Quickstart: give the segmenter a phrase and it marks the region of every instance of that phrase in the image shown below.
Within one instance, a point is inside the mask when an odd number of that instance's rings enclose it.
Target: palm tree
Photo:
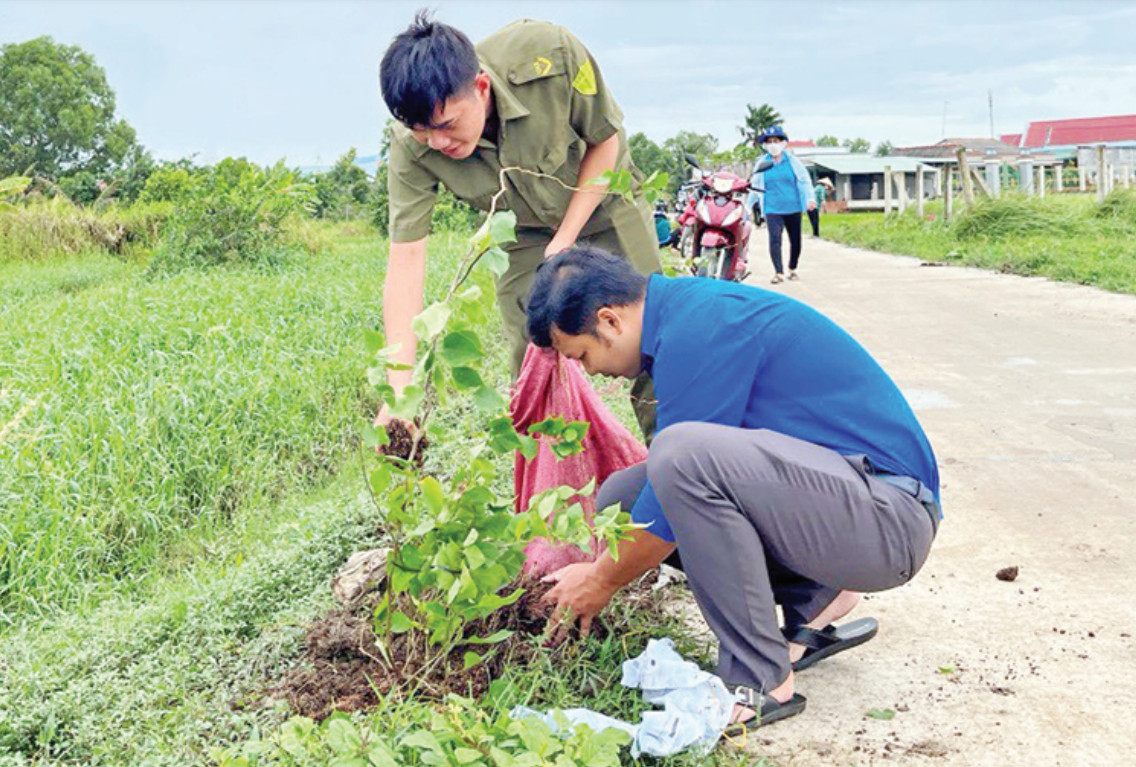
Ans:
[[[761,132],[767,128],[778,125],[783,121],[781,116],[770,104],[762,104],[759,108],[747,103],[747,112],[744,126],[739,126],[739,130],[746,142],[751,144],[755,147],[759,145],[759,139]]]

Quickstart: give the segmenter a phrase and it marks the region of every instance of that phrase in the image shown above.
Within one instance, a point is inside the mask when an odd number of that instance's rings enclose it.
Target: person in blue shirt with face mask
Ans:
[[[803,164],[786,149],[788,138],[782,126],[773,126],[760,133],[760,143],[766,153],[758,162],[751,183],[753,187],[764,190],[760,195],[761,208],[765,215],[768,230],[770,255],[775,272],[772,282],[776,284],[785,281],[782,254],[782,232],[788,233],[790,244],[789,269],[788,280],[800,279],[796,272],[801,252],[802,213],[814,211],[817,207],[811,179]]]

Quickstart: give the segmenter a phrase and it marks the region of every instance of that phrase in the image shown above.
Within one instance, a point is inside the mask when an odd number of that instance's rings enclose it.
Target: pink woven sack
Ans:
[[[538,454],[530,461],[517,453],[515,467],[516,508],[518,512],[525,511],[533,495],[550,488],[564,485],[583,487],[595,478],[597,487],[613,473],[646,460],[648,450],[616,418],[604,404],[584,373],[579,362],[565,358],[552,349],[543,349],[529,344],[512,396],[511,409],[515,428],[523,434],[530,425],[554,416],[561,416],[567,421],[588,421],[591,425],[583,441],[585,449],[579,454],[558,461],[546,444],[541,444]],[[593,560],[600,550],[593,539],[591,556],[575,546],[554,545],[543,539],[536,539],[526,549],[525,572],[538,578],[573,563]],[[580,500],[590,521],[596,511],[594,494]]]

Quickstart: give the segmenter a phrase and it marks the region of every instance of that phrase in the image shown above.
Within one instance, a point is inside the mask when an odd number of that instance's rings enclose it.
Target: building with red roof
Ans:
[[[1024,150],[1074,150],[1078,147],[1101,144],[1112,145],[1136,145],[1136,115],[1115,116],[1042,121],[1031,122],[1025,132],[1019,136],[1018,146]],[[1015,137],[1011,135],[1002,138],[1009,139]]]

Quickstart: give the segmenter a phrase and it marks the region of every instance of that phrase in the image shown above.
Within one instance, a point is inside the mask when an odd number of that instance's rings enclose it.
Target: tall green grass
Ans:
[[[96,210],[78,206],[61,196],[49,199],[39,199],[0,211],[0,263],[19,261],[43,261],[88,253],[103,254],[110,253],[122,256],[137,255],[158,243],[161,228],[172,213],[172,206],[164,203],[123,207],[108,205]]]
[[[105,261],[87,260],[89,279],[76,279],[66,268],[49,262],[38,279],[26,264],[0,264],[0,286],[25,285],[0,291],[0,626],[33,614],[53,613],[113,588],[121,590],[147,580],[157,567],[170,568],[201,554],[209,540],[241,523],[242,515],[276,502],[291,492],[325,482],[349,456],[362,419],[375,408],[363,385],[362,329],[380,326],[380,299],[387,245],[375,235],[345,237],[326,256],[297,260],[277,269],[238,268],[187,271],[167,279],[144,279],[141,264],[113,268]],[[433,275],[447,274],[459,249],[444,237],[435,237]]]
[[[1136,294],[1136,191],[1116,190],[1101,205],[1089,196],[1074,194],[1055,195],[1043,199],[1014,197],[979,201],[971,210],[961,210],[949,224],[943,221],[941,203],[928,206],[926,217],[921,220],[911,211],[904,215],[886,217],[878,213],[857,213],[825,216],[821,231],[826,238],[847,244],[897,254],[916,256],[928,261],[980,267],[1004,272],[1096,286],[1111,291]]]

